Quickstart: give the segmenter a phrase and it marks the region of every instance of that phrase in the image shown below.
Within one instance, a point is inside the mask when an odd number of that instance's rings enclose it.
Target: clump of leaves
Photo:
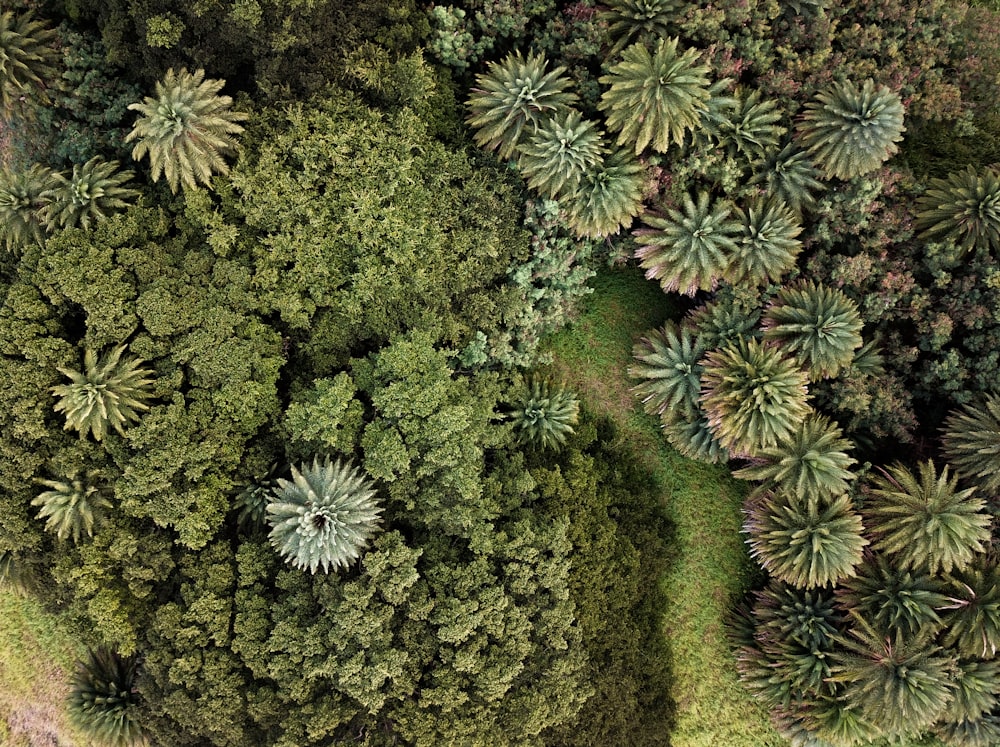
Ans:
[[[90,650],[87,658],[79,662],[72,682],[69,703],[69,712],[74,723],[97,742],[112,747],[136,747],[147,743],[139,722],[137,712],[139,697],[134,687],[139,662],[135,656],[125,657],[105,648]]]
[[[42,479],[37,481],[48,489],[32,500],[32,505],[40,507],[38,517],[46,520],[46,530],[54,532],[61,541],[70,538],[77,544],[83,535],[92,537],[96,526],[101,522],[104,510],[113,506],[106,496],[107,488],[101,484],[99,471],[90,470],[84,476],[72,475],[63,481]]]
[[[544,379],[535,378],[530,383],[520,401],[516,403],[511,417],[516,432],[523,441],[538,444],[545,448],[557,448],[563,443],[568,435],[572,434],[579,415],[579,403],[575,396],[562,386],[556,387]]]
[[[920,230],[920,237],[928,239],[952,238],[964,253],[973,250],[1000,250],[1000,170],[986,169],[979,173],[970,165],[965,170],[949,174],[946,178],[933,179],[928,189],[918,200],[917,226]]]
[[[1000,396],[988,393],[980,403],[969,404],[949,414],[944,427],[943,446],[948,462],[959,475],[974,482],[983,490],[992,495],[1000,495]]]

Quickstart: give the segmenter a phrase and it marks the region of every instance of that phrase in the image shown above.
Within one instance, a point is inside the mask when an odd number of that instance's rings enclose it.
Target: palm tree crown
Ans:
[[[41,213],[45,203],[44,196],[51,187],[56,184],[55,174],[51,169],[34,163],[31,167],[23,170],[13,171],[6,167],[0,170],[0,235],[7,250],[12,253],[17,253],[32,243],[42,244],[44,234]]]
[[[942,638],[943,645],[955,647],[962,656],[994,659],[1000,646],[1000,569],[989,561],[980,560],[958,572],[951,578],[945,619],[946,629]]]
[[[99,485],[99,473],[90,470],[84,478],[74,474],[65,481],[39,480],[40,484],[49,488],[32,500],[32,505],[41,506],[38,516],[47,520],[45,529],[55,532],[59,539],[63,540],[71,537],[74,543],[78,543],[82,535],[93,536],[94,528],[101,520],[103,511],[112,505],[105,495],[106,489]]]
[[[68,178],[62,174],[54,174],[54,185],[43,193],[42,197],[46,203],[40,214],[49,231],[79,226],[88,229],[93,221],[104,220],[111,212],[128,206],[127,200],[136,197],[139,193],[135,190],[121,186],[135,175],[132,171],[118,172],[118,161],[106,162],[96,156],[83,165],[74,165],[72,175]]]
[[[782,149],[755,163],[750,181],[751,185],[763,185],[771,198],[776,198],[795,212],[800,217],[804,211],[814,209],[816,204],[815,193],[824,189],[824,184],[819,180],[820,174],[806,153],[790,142]]]
[[[516,405],[511,417],[521,439],[528,442],[536,442],[545,448],[555,448],[564,443],[567,436],[573,433],[573,426],[578,421],[579,401],[563,387],[556,387],[544,380],[535,378],[531,382],[524,395]]]
[[[816,101],[809,103],[798,127],[798,140],[828,177],[847,179],[873,171],[899,149],[896,143],[902,139],[904,110],[899,95],[867,78],[860,89],[852,82],[833,84],[816,95]]]
[[[761,100],[761,94],[757,89],[749,92],[738,88],[730,106],[724,109],[715,125],[718,139],[733,155],[741,154],[749,159],[762,158],[768,152],[778,146],[781,137],[787,129],[779,124],[783,116],[777,101],[773,99]]]
[[[979,173],[970,165],[966,170],[953,173],[942,179],[933,179],[928,189],[918,200],[917,228],[921,229],[921,238],[952,237],[963,251],[978,250],[1000,250],[1000,171],[988,168]]]
[[[745,210],[739,210],[743,233],[738,238],[732,264],[727,274],[727,280],[735,284],[745,282],[760,285],[777,281],[793,267],[803,244],[797,238],[802,231],[799,219],[791,208],[776,200],[769,200],[765,202],[756,201]]]
[[[646,43],[655,41],[668,35],[671,23],[682,4],[679,0],[605,0],[606,9],[599,12],[599,19],[607,23],[608,33],[614,44],[607,56],[609,59],[626,46],[635,41]]]
[[[0,110],[8,113],[15,109],[31,95],[37,95],[40,103],[50,103],[45,91],[46,81],[55,78],[57,71],[54,65],[58,58],[58,54],[52,45],[57,33],[46,26],[44,22],[33,19],[30,12],[15,17],[13,11],[8,10],[0,14]]]
[[[639,162],[627,151],[617,150],[604,158],[603,165],[594,165],[583,174],[578,189],[562,200],[569,212],[568,222],[578,235],[597,238],[617,234],[623,226],[628,226],[641,211],[645,173]]]
[[[636,43],[624,50],[621,61],[610,68],[609,74],[598,79],[610,88],[602,95],[600,107],[606,114],[607,128],[618,133],[618,145],[632,145],[637,155],[650,144],[657,152],[666,152],[671,141],[681,145],[686,132],[697,128],[709,97],[708,82],[708,66],[696,63],[700,54],[694,49],[677,54],[678,39],[660,39],[652,53],[644,44]]]
[[[98,743],[116,747],[135,747],[146,744],[146,738],[140,726],[137,711],[139,698],[135,689],[138,662],[135,656],[124,657],[105,648],[90,651],[87,659],[79,662],[72,682],[69,703],[69,712],[73,721]]]
[[[950,412],[945,422],[943,438],[943,449],[949,463],[959,475],[974,482],[986,493],[992,496],[1000,496],[1000,397],[996,394],[987,394],[981,403],[969,404],[960,409]]]
[[[191,74],[183,67],[179,72],[169,69],[162,82],[156,82],[156,97],[146,97],[143,103],[130,104],[129,109],[141,113],[133,129],[126,137],[125,142],[137,141],[132,154],[137,161],[146,156],[150,158],[153,181],[165,176],[172,192],[176,193],[179,186],[193,190],[200,182],[208,187],[213,173],[229,173],[223,156],[233,152],[237,144],[233,136],[244,131],[238,122],[247,119],[247,114],[231,111],[232,97],[218,95],[225,84],[225,80],[205,79],[204,69]]]
[[[575,191],[586,173],[590,170],[600,167],[603,161],[604,147],[601,134],[594,122],[582,119],[580,113],[574,110],[566,110],[545,121],[520,149],[518,165],[529,186],[552,199]]]
[[[681,417],[693,417],[699,413],[698,397],[700,393],[701,359],[706,352],[689,327],[679,327],[669,320],[662,328],[651,330],[633,347],[633,356],[636,362],[628,369],[629,376],[644,380],[631,390],[640,398],[648,413],[665,416],[665,420]]]

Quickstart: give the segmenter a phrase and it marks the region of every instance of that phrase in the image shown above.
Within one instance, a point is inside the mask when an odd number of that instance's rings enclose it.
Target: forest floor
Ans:
[[[750,583],[751,565],[740,532],[746,485],[731,478],[724,465],[709,466],[683,458],[661,436],[657,419],[646,414],[631,393],[627,372],[633,343],[644,332],[679,314],[671,301],[636,268],[603,270],[591,283],[596,291],[584,299],[579,317],[570,328],[556,335],[547,347],[554,359],[551,367],[555,376],[577,392],[587,407],[616,421],[620,440],[654,474],[674,530],[672,563],[661,581],[669,604],[662,623],[671,661],[675,723],[671,738],[671,747],[778,747],[788,744],[772,729],[766,713],[740,684],[723,626],[732,604],[743,597]]]

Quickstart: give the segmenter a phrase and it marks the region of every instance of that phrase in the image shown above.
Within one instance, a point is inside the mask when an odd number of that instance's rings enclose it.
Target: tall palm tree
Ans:
[[[602,96],[599,106],[606,115],[606,124],[611,131],[618,132],[618,144],[632,146],[637,156],[648,146],[659,152],[666,152],[671,141],[681,146],[686,132],[699,126],[701,114],[706,108],[709,97],[707,65],[698,63],[699,52],[689,49],[678,55],[678,38],[662,38],[652,50],[642,43],[634,44],[624,50],[621,61],[610,67],[609,74],[599,78],[599,82],[609,87]]]
[[[705,414],[700,411],[693,415],[681,417],[669,417],[661,416],[661,422],[666,439],[679,453],[688,458],[710,464],[726,463],[729,458],[729,453],[720,443],[711,427]]]
[[[756,326],[760,319],[761,309],[757,303],[737,293],[733,289],[723,286],[711,300],[692,310],[684,320],[684,324],[693,328],[699,340],[706,350],[723,347],[730,342],[757,336]]]
[[[797,359],[808,371],[812,381],[836,376],[842,368],[849,367],[854,357],[854,351],[862,346],[861,331],[863,324],[856,304],[837,289],[811,282],[781,289],[764,313],[762,323],[764,338],[778,345]]]
[[[511,415],[516,431],[521,440],[530,443],[537,443],[544,448],[556,448],[565,442],[566,437],[574,432],[573,425],[577,423],[579,414],[579,402],[573,394],[561,386],[557,387],[542,379],[534,378],[516,405]]]
[[[634,42],[651,43],[668,36],[678,11],[682,5],[681,0],[605,0],[603,9],[598,13],[598,19],[607,24],[609,36],[614,44],[605,59],[611,59],[626,46]]]
[[[746,283],[757,285],[779,282],[782,276],[794,267],[798,255],[803,245],[797,238],[802,231],[800,220],[791,208],[777,200],[756,200],[746,210],[740,209],[738,213],[742,226],[742,232],[736,243],[736,249],[726,279],[733,284]]]
[[[347,567],[356,560],[377,530],[382,511],[373,484],[356,468],[349,463],[316,457],[311,465],[291,466],[292,481],[278,478],[278,486],[266,508],[268,522],[272,528],[269,535],[270,542],[291,565],[314,574],[321,566],[324,573]]]
[[[45,205],[45,193],[56,183],[54,171],[37,163],[23,170],[12,170],[7,167],[0,170],[0,236],[8,252],[17,253],[32,243],[42,244],[44,236],[42,210]]]
[[[811,156],[828,178],[848,179],[873,171],[899,149],[896,143],[902,140],[904,111],[899,95],[884,86],[878,86],[870,79],[866,79],[860,88],[852,82],[835,83],[818,93],[815,101],[808,103],[797,129],[798,142]]]
[[[543,54],[523,56],[519,53],[509,55],[500,62],[490,62],[486,73],[478,76],[467,103],[469,114],[466,121],[474,128],[474,141],[481,146],[496,151],[502,159],[513,157],[518,146],[537,130],[544,121],[572,105],[577,99],[576,94],[570,91],[571,81],[562,75],[567,70],[563,65],[547,72],[547,62]]]
[[[58,481],[42,479],[37,481],[48,489],[32,500],[32,505],[41,507],[37,516],[46,520],[46,530],[55,532],[60,541],[71,537],[74,543],[78,543],[83,535],[92,537],[96,526],[100,523],[104,510],[111,507],[111,503],[106,496],[107,488],[101,484],[99,472],[89,471],[84,477],[77,474],[70,475],[65,481]]]
[[[148,743],[140,724],[137,711],[140,698],[135,689],[138,665],[136,655],[125,657],[105,648],[98,648],[90,651],[86,659],[79,661],[72,681],[69,702],[69,711],[72,721],[97,743],[114,747],[137,747]]]
[[[761,93],[757,90],[748,91],[739,87],[732,98],[733,105],[725,109],[716,125],[717,139],[729,152],[731,156],[741,155],[751,160],[761,158],[779,145],[781,136],[788,130],[779,124],[784,116],[776,99],[761,100]]]
[[[218,94],[225,84],[225,80],[205,79],[205,70],[198,70],[192,74],[184,68],[177,72],[170,68],[161,82],[156,82],[155,97],[146,97],[143,103],[132,104],[127,108],[141,113],[133,129],[126,137],[125,142],[137,141],[132,153],[134,160],[149,156],[153,181],[165,176],[172,192],[176,193],[179,186],[189,189],[197,188],[198,183],[209,186],[213,173],[227,174],[229,169],[224,157],[234,152],[237,145],[234,135],[244,132],[238,122],[246,120],[247,114],[231,111],[232,98]]]
[[[839,688],[836,696],[821,697],[807,703],[803,709],[804,740],[795,743],[807,747],[850,747],[874,742],[884,733],[861,710],[856,703],[852,703],[844,697],[843,688]]]
[[[568,223],[578,235],[596,238],[617,234],[623,226],[627,227],[642,210],[645,173],[640,163],[628,151],[616,150],[605,157],[602,165],[592,167],[583,173],[578,188],[561,200],[568,211]]]
[[[95,156],[83,165],[75,164],[70,177],[58,173],[53,176],[54,185],[41,194],[45,204],[41,211],[41,217],[49,232],[79,226],[88,229],[93,221],[104,220],[111,212],[128,207],[128,200],[138,196],[139,191],[121,186],[135,175],[129,170],[118,172],[118,161],[107,162]]]
[[[638,248],[635,253],[648,278],[658,280],[665,291],[677,291],[693,296],[698,290],[713,290],[721,279],[729,273],[733,258],[737,251],[737,236],[741,230],[738,222],[731,218],[732,209],[726,202],[714,202],[707,191],[701,191],[696,204],[689,194],[685,194],[682,209],[669,208],[664,216],[646,215],[641,218],[647,227],[635,231]]]
[[[964,253],[974,249],[983,251],[1000,250],[1000,171],[989,167],[978,173],[973,166],[968,166],[965,170],[952,173],[945,178],[932,179],[929,187],[918,199],[917,227],[920,231],[919,236],[926,239],[953,238]]]
[[[765,187],[769,196],[786,205],[801,217],[804,211],[813,210],[816,205],[815,193],[824,189],[825,185],[819,180],[820,174],[806,152],[800,149],[793,143],[788,143],[779,151],[771,151],[769,155],[754,163],[753,174],[749,182],[751,186],[758,185]]]
[[[31,98],[42,104],[50,103],[45,87],[58,80],[56,64],[60,56],[52,44],[56,38],[56,31],[47,27],[44,21],[35,20],[30,12],[16,16],[9,10],[0,14],[0,112],[7,114],[21,108],[21,104]]]
[[[1000,497],[1000,395],[990,393],[984,396],[982,402],[964,405],[961,409],[951,411],[945,421],[943,437],[943,449],[948,462],[959,475],[975,483],[989,496]]]
[[[974,497],[975,489],[958,490],[957,477],[951,478],[947,466],[938,474],[933,462],[929,460],[919,465],[919,474],[915,475],[903,464],[895,464],[873,479],[871,495],[864,508],[867,525],[876,538],[873,549],[889,553],[898,568],[931,573],[958,571],[969,566],[977,554],[983,551],[990,538],[990,520],[983,501]]]
[[[706,351],[689,327],[668,321],[662,328],[651,330],[633,348],[634,364],[627,370],[630,376],[644,381],[631,389],[642,401],[647,412],[663,416],[665,422],[682,417],[693,418],[700,414],[699,404],[701,367],[700,362]]]
[[[976,721],[993,711],[1000,700],[1000,661],[981,661],[973,659],[959,659],[956,663],[954,678],[955,687],[954,696],[945,713],[943,719],[949,722]]]
[[[957,649],[961,656],[992,660],[1000,647],[1000,569],[991,561],[981,560],[955,573],[951,579],[948,592],[949,602],[944,608],[946,628],[942,637],[943,644]]]
[[[603,162],[604,146],[601,133],[594,122],[583,119],[577,110],[567,109],[540,124],[537,130],[519,149],[518,167],[531,188],[538,190],[543,195],[554,199],[565,194],[570,194],[576,190],[587,172],[600,167]]]

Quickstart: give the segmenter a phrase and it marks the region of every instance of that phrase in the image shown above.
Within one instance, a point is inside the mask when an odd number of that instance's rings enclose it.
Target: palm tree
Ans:
[[[631,389],[641,400],[647,412],[663,416],[665,422],[680,418],[694,418],[700,414],[698,399],[700,393],[701,359],[706,351],[700,344],[690,328],[668,321],[662,328],[651,330],[633,348],[633,358],[637,361],[628,370],[629,376],[645,380]]]
[[[8,10],[0,14],[0,106],[0,110],[8,116],[31,96],[36,96],[39,103],[46,104],[51,103],[45,91],[49,81],[58,80],[55,65],[60,56],[52,44],[56,38],[56,31],[46,27],[45,22],[34,20],[30,12],[15,17],[13,11]]]
[[[766,153],[778,146],[782,135],[788,130],[778,124],[782,120],[783,114],[776,100],[771,99],[762,101],[759,90],[746,91],[738,88],[732,98],[732,106],[727,108],[716,124],[717,137],[721,144],[727,148],[731,156],[742,155],[751,160],[764,157]]]
[[[745,210],[738,211],[742,226],[742,234],[737,238],[736,249],[726,279],[733,284],[748,283],[759,285],[770,283],[778,283],[783,275],[793,268],[802,245],[797,237],[803,231],[799,219],[791,208],[775,200],[757,201],[753,203]]]
[[[106,497],[107,488],[99,484],[99,472],[89,471],[84,477],[74,474],[68,477],[66,481],[42,480],[37,481],[48,489],[31,501],[32,505],[40,507],[39,518],[47,519],[46,530],[55,532],[60,541],[71,537],[74,543],[78,543],[83,534],[89,537],[93,536],[95,526],[101,522],[104,509],[110,508],[112,504]]]
[[[944,624],[938,612],[948,603],[943,584],[933,577],[907,570],[897,570],[882,556],[870,558],[860,569],[857,576],[845,582],[838,594],[843,606],[854,610],[872,625],[879,634],[909,638],[925,632],[936,633]]]
[[[968,567],[977,553],[982,552],[990,537],[990,517],[984,512],[985,502],[974,497],[975,489],[957,490],[957,478],[950,478],[947,465],[938,476],[932,460],[919,464],[919,478],[902,464],[895,464],[874,478],[870,499],[865,504],[866,522],[876,539],[873,549],[889,553],[896,567],[935,574],[941,571],[948,573]]]
[[[797,130],[799,144],[805,148],[828,178],[848,179],[873,171],[899,149],[896,143],[902,140],[904,110],[899,95],[867,78],[860,89],[852,82],[835,83],[817,94],[816,101],[808,103]]]
[[[727,275],[737,249],[736,237],[741,229],[737,221],[730,219],[732,208],[726,202],[713,202],[708,192],[702,191],[696,204],[689,194],[685,194],[682,210],[668,209],[665,216],[645,215],[642,220],[648,227],[635,231],[638,248],[635,253],[648,278],[658,280],[665,291],[677,291],[693,296],[698,290],[713,290],[721,279]]]
[[[567,207],[569,224],[578,235],[595,238],[617,234],[622,226],[628,226],[642,210],[645,173],[639,162],[626,151],[618,150],[604,158],[603,165],[592,167],[582,175],[579,187],[571,194],[563,199],[563,204]]]
[[[578,111],[567,109],[540,124],[537,130],[519,149],[518,167],[530,187],[537,190],[543,195],[554,199],[573,192],[578,188],[585,174],[601,166],[605,149],[600,132],[594,122],[582,119]]]
[[[45,204],[44,194],[56,183],[54,172],[46,167],[35,164],[25,170],[13,171],[6,167],[0,170],[0,235],[7,250],[12,253],[17,253],[32,243],[43,244],[43,222],[40,214]]]
[[[668,36],[673,21],[682,4],[679,0],[605,0],[604,4],[605,8],[598,13],[598,20],[607,24],[609,36],[614,43],[611,49],[605,57],[609,60],[627,45],[633,42],[651,43]]]
[[[841,429],[823,415],[810,415],[802,421],[789,440],[780,442],[772,447],[760,449],[750,466],[734,471],[736,478],[762,481],[781,492],[803,498],[829,498],[846,493],[853,478],[850,467],[857,462],[845,452],[854,447],[851,441],[843,438]]]
[[[1000,663],[993,661],[984,661],[965,659],[959,659],[956,663],[954,678],[955,687],[953,698],[942,719],[954,723],[965,721],[970,722],[976,721],[989,714],[998,704],[998,694],[1000,694]]]
[[[779,345],[806,367],[813,381],[836,376],[842,368],[849,367],[854,357],[854,351],[862,345],[861,331],[863,324],[856,304],[841,291],[811,282],[782,288],[764,313],[762,323],[764,338]]]
[[[699,52],[690,49],[678,55],[676,38],[659,40],[652,52],[643,44],[637,43],[624,50],[621,61],[610,67],[609,74],[599,78],[599,82],[610,87],[602,96],[599,106],[606,115],[606,126],[619,134],[618,145],[632,145],[637,156],[649,145],[658,152],[666,152],[671,141],[681,146],[686,132],[697,128],[709,97],[707,65],[697,64]]]
[[[235,500],[235,506],[238,510],[237,521],[240,527],[252,529],[262,525],[266,517],[266,508],[268,503],[273,500],[275,492],[278,487],[278,475],[281,471],[276,461],[270,467],[266,473],[243,485]]]
[[[269,541],[291,565],[314,574],[322,566],[324,573],[346,567],[356,560],[377,530],[381,511],[373,484],[349,463],[316,457],[311,466],[291,467],[292,480],[278,479],[278,486],[266,508],[271,529]]]
[[[975,720],[950,721],[934,725],[933,733],[945,747],[994,747],[1000,743],[1000,716],[986,714]]]
[[[543,54],[523,56],[519,53],[509,55],[502,61],[489,63],[487,73],[478,76],[467,103],[470,113],[466,121],[475,129],[474,140],[480,146],[497,151],[501,158],[510,158],[527,137],[535,133],[543,122],[573,104],[578,97],[568,89],[572,82],[561,74],[567,70],[562,66],[546,72],[547,62]]]
[[[977,484],[981,490],[992,496],[1000,495],[1000,396],[988,393],[980,403],[968,404],[961,409],[951,411],[945,421],[943,439],[943,449],[948,462],[959,475]]]
[[[684,457],[710,464],[726,463],[729,458],[728,452],[719,442],[709,424],[706,416],[701,411],[691,416],[667,418],[661,416],[661,423],[668,442]]]
[[[715,295],[713,299],[691,311],[685,319],[684,324],[694,329],[700,342],[706,350],[722,347],[731,342],[737,342],[742,339],[757,336],[755,328],[760,319],[761,311],[760,306],[724,286]]]
[[[148,744],[138,719],[137,711],[139,700],[135,687],[138,664],[136,656],[124,657],[105,648],[90,651],[86,659],[79,662],[71,686],[69,701],[69,713],[74,723],[89,736],[100,744],[112,747],[135,747]]]
[[[58,173],[53,175],[53,185],[40,195],[46,204],[41,211],[41,217],[49,232],[79,226],[89,229],[92,221],[104,220],[111,212],[129,206],[127,201],[139,195],[138,191],[121,186],[135,175],[132,171],[117,171],[119,165],[117,161],[106,162],[95,156],[83,165],[75,164],[70,178]]]
[[[978,174],[972,166],[968,166],[965,170],[949,174],[946,178],[932,179],[929,187],[918,200],[917,228],[921,230],[919,236],[926,239],[953,238],[963,253],[974,249],[984,251],[1000,249],[1000,171],[988,167]]]
[[[794,362],[783,357],[780,352],[751,339],[739,341],[709,352],[703,362],[701,401],[711,427],[722,446],[734,454],[754,456],[762,449],[772,447],[791,438],[801,422],[810,412],[805,375]]]
[[[84,437],[90,432],[97,441],[102,441],[109,425],[122,435],[126,424],[139,419],[138,412],[149,409],[145,401],[151,396],[147,390],[154,380],[145,378],[153,370],[140,368],[142,359],[120,360],[126,346],[120,344],[98,362],[95,352],[88,348],[85,353],[83,372],[62,368],[57,369],[71,379],[71,383],[49,388],[60,399],[55,406],[56,412],[64,412],[66,416],[65,429],[76,429]]]
[[[793,585],[807,589],[832,584],[855,575],[855,569],[862,561],[862,550],[869,543],[862,535],[862,519],[852,508],[849,498],[845,494],[831,499],[801,498],[784,492],[764,494],[751,502],[744,527],[753,557],[773,576]]]
[[[545,380],[534,378],[510,416],[514,423],[514,428],[523,442],[536,442],[544,448],[558,448],[573,431],[573,425],[577,423],[579,412],[579,401],[562,386],[557,388]]]
[[[849,702],[840,691],[836,697],[822,697],[809,702],[803,710],[803,723],[807,736],[806,741],[798,743],[805,747],[852,747],[873,742],[882,735],[882,730],[863,714],[857,704]]]
[[[137,160],[149,155],[153,181],[165,176],[172,192],[176,193],[179,186],[194,190],[199,183],[209,186],[213,173],[229,173],[224,157],[233,152],[237,144],[233,136],[244,131],[238,122],[247,119],[247,114],[231,111],[232,97],[218,95],[225,84],[225,80],[205,79],[204,69],[191,74],[184,67],[176,74],[171,67],[162,81],[156,84],[155,97],[146,97],[143,103],[132,104],[127,108],[141,113],[133,129],[126,137],[125,142],[137,141],[131,155]]]
[[[786,205],[800,217],[805,210],[813,210],[816,205],[815,193],[825,189],[824,184],[819,180],[820,174],[805,151],[799,149],[792,142],[780,150],[754,164],[750,185],[761,185],[765,187],[769,196]]]
[[[959,571],[950,579],[949,602],[944,608],[947,612],[945,618],[946,628],[942,637],[943,645],[956,648],[961,656],[988,659],[994,658],[1000,645],[1000,571],[992,562],[980,561]]]

